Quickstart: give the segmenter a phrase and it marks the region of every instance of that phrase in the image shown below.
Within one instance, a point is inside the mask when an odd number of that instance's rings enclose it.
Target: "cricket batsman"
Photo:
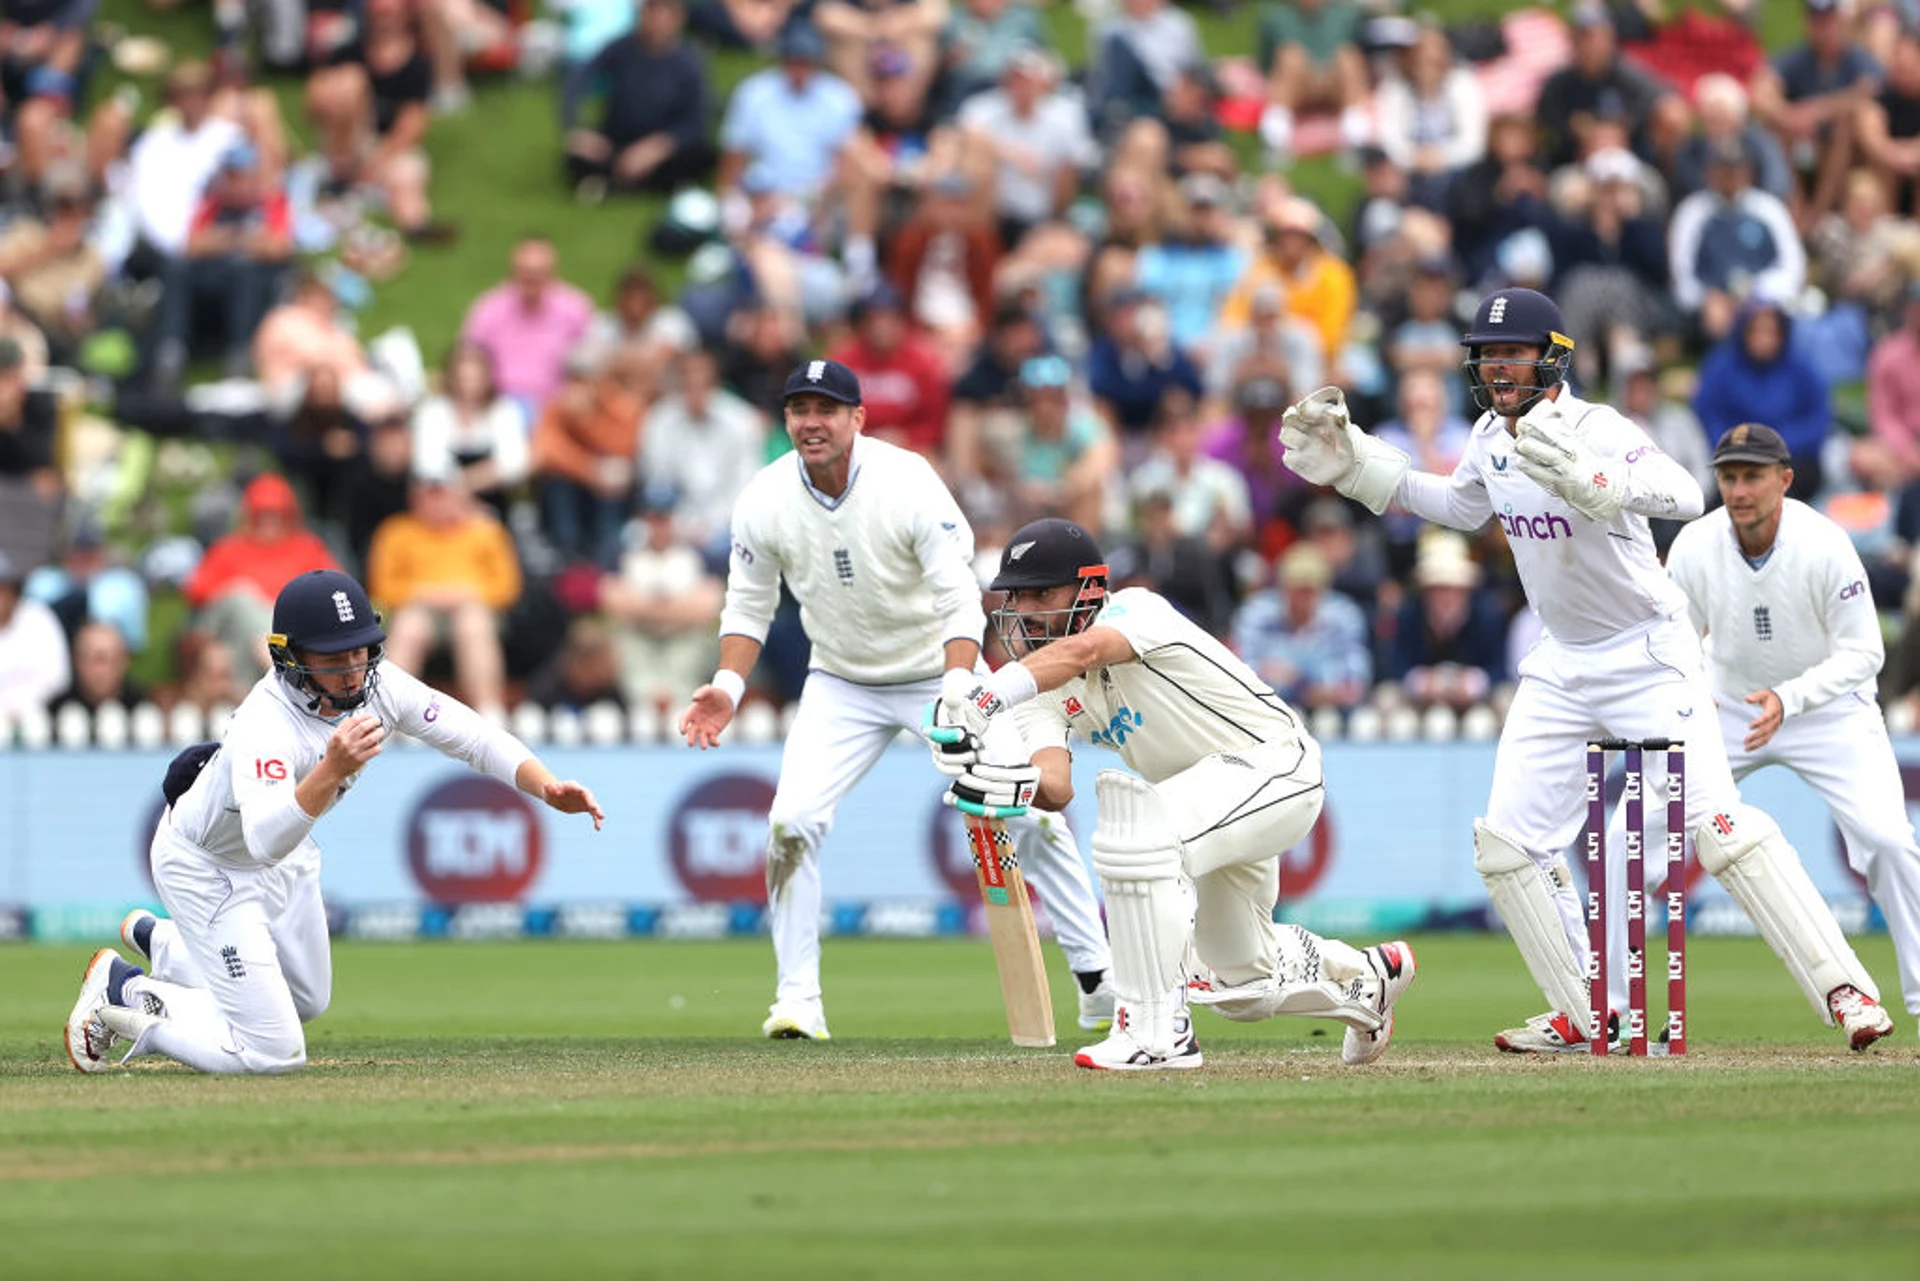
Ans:
[[[1106,769],[1097,776],[1098,821],[1092,840],[1093,864],[1104,888],[1118,1002],[1110,1036],[1076,1053],[1078,1067],[1138,1072],[1199,1068],[1203,1060],[1187,1009],[1190,999],[1240,1022],[1289,1015],[1332,1018],[1346,1025],[1341,1057],[1347,1064],[1370,1064],[1385,1052],[1393,1031],[1395,1004],[1416,975],[1412,949],[1402,941],[1361,949],[1273,921],[1281,854],[1308,834],[1325,800],[1319,748],[1294,711],[1225,646],[1148,589],[1131,588],[1107,595],[1107,567],[1091,534],[1073,522],[1043,518],[1013,534],[990,587],[1004,595],[993,621],[1012,661],[970,690],[945,696],[929,710],[935,765],[952,778],[949,800],[970,812],[1062,811],[1073,799],[1070,735],[1117,752],[1130,771]],[[1023,730],[1027,759],[1010,756],[1009,718]]]

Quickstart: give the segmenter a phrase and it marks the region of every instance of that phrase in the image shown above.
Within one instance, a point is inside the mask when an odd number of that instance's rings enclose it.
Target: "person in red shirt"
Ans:
[[[218,299],[225,374],[234,377],[247,375],[251,340],[273,298],[292,251],[292,220],[287,194],[265,176],[258,150],[246,142],[229,149],[201,198],[191,223],[185,254],[166,262],[154,360],[154,380],[169,391],[178,383],[189,354],[197,303],[204,299]]]
[[[945,442],[947,415],[951,397],[951,382],[934,343],[909,329],[901,294],[890,284],[883,282],[853,305],[854,338],[830,355],[858,375],[866,411],[866,434],[917,451],[940,465]]]
[[[252,655],[259,672],[269,667],[264,638],[271,629],[273,604],[281,587],[297,575],[313,569],[340,569],[323,540],[305,528],[300,504],[290,484],[278,474],[257,476],[244,490],[239,528],[214,542],[183,589],[187,602],[197,611],[193,624],[227,643],[236,655]]]

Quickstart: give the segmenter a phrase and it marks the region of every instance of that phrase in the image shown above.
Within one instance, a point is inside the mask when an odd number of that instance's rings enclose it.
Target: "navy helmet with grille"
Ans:
[[[353,577],[336,570],[312,570],[297,576],[284,586],[276,597],[268,646],[275,670],[297,694],[308,699],[308,711],[317,710],[323,698],[338,712],[360,707],[374,689],[386,634],[365,590]],[[364,684],[351,695],[325,694],[313,680],[313,669],[301,655],[336,655],[367,648]]]
[[[1496,344],[1530,345],[1539,348],[1539,355],[1532,362],[1507,360],[1496,362],[1507,365],[1531,365],[1536,372],[1534,390],[1513,411],[1514,416],[1524,413],[1554,386],[1567,382],[1575,348],[1574,342],[1565,332],[1565,322],[1557,305],[1542,293],[1524,288],[1507,288],[1490,293],[1479,303],[1471,329],[1459,340],[1469,351],[1463,366],[1476,403],[1483,409],[1493,409],[1493,386],[1483,377],[1484,347]]]

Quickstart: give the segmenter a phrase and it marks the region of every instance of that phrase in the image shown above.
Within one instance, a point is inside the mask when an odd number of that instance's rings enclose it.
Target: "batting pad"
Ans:
[[[1105,892],[1115,991],[1129,1011],[1128,1030],[1147,1052],[1170,1057],[1174,1044],[1173,1020],[1183,997],[1185,978],[1182,964],[1191,943],[1194,901],[1190,884],[1185,878],[1180,842],[1160,797],[1146,781],[1111,769],[1099,774],[1096,785],[1100,817],[1091,841],[1093,865]]]
[[[1574,956],[1555,898],[1556,891],[1571,885],[1571,874],[1564,857],[1558,856],[1544,866],[1536,862],[1515,840],[1490,828],[1481,818],[1474,821],[1475,868],[1483,878],[1494,906],[1521,953],[1527,967],[1553,1009],[1569,1018],[1583,1039],[1591,1035],[1588,985],[1583,969],[1584,958]]]
[[[1849,984],[1878,1002],[1878,988],[1845,938],[1833,914],[1810,881],[1797,853],[1769,815],[1744,803],[1701,824],[1694,834],[1700,862],[1742,907],[1828,1027],[1836,1022],[1826,998],[1835,988]]]

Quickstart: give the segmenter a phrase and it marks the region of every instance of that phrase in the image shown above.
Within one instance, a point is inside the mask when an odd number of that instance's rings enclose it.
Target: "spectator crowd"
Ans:
[[[1892,638],[1884,694],[1920,686],[1920,581],[1908,559],[1920,542],[1920,38],[1909,7],[1879,0],[1800,0],[1792,41],[1764,50],[1754,2],[1680,13],[1597,0],[1449,27],[1384,0],[1260,0],[1251,52],[1209,53],[1195,15],[1167,0],[1085,0],[1085,57],[1070,62],[1044,6],[1008,0],[568,0],[557,27],[487,0],[344,0],[213,6],[216,55],[170,62],[156,104],[104,74],[148,51],[96,22],[87,1],[6,0],[0,239],[0,718],[108,704],[231,706],[266,662],[262,637],[278,585],[313,566],[355,571],[386,615],[391,658],[485,707],[671,707],[711,671],[734,495],[785,447],[776,391],[796,360],[832,355],[862,378],[869,432],[932,459],[970,517],[984,566],[1022,522],[1066,515],[1102,539],[1116,585],[1149,584],[1235,648],[1290,701],[1342,713],[1378,697],[1458,711],[1498,699],[1534,635],[1497,521],[1468,538],[1364,510],[1285,471],[1274,436],[1284,407],[1327,382],[1344,387],[1357,419],[1435,472],[1451,469],[1472,427],[1457,338],[1478,294],[1510,284],[1546,290],[1566,313],[1580,393],[1616,404],[1712,489],[1709,444],[1737,422],[1766,421],[1793,451],[1796,496],[1821,506],[1856,538]],[[449,350],[423,353],[406,330],[363,336],[353,318],[371,290],[405,290],[408,254],[457,241],[460,227],[433,199],[436,122],[471,108],[468,75],[515,66],[552,84],[552,181],[578,203],[650,209],[649,255],[609,281],[569,279],[566,245],[529,231],[474,299]],[[758,694],[789,701],[807,664],[795,617],[771,635]],[[252,74],[256,60],[305,87],[284,100]],[[158,498],[198,452],[221,462]]]

